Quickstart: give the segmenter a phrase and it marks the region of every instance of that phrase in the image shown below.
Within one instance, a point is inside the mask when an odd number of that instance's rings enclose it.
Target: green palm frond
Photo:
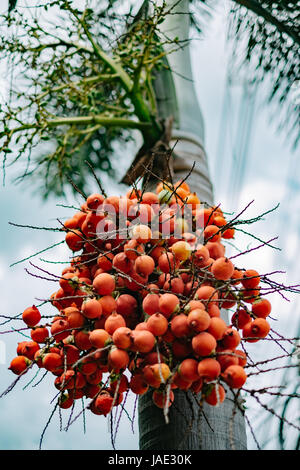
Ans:
[[[18,0],[9,0],[8,8],[8,12],[11,12],[16,7],[17,1]]]
[[[276,115],[280,129],[284,129],[289,139],[295,146],[299,143],[300,135],[300,103],[296,95],[300,90],[300,2],[278,1],[250,1],[238,0],[232,5],[229,32],[234,44],[233,63],[239,67],[247,66],[253,81],[258,84],[267,80],[270,82],[270,91],[268,95],[268,102],[277,102]]]
[[[231,66],[235,68],[234,74],[239,71],[243,71],[257,85],[268,81],[269,93],[266,100],[277,105],[274,114],[280,130],[285,132],[292,146],[296,147],[300,139],[300,5],[300,1],[291,2],[287,0],[232,0],[228,21],[228,39],[231,44],[232,56]],[[191,25],[200,33],[205,27],[205,18],[213,14],[213,7],[219,4],[217,0],[190,0],[191,12]]]

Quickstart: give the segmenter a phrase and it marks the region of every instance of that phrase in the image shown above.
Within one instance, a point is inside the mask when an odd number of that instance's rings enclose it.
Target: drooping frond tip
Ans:
[[[8,9],[9,14],[16,6],[17,2],[17,0],[9,0]]]

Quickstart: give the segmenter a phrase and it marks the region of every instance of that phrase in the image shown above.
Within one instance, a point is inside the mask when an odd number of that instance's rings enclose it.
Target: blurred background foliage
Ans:
[[[93,75],[109,74],[109,68],[84,49],[73,48],[69,45],[79,39],[86,42],[88,38],[69,8],[77,2],[57,0],[39,2],[39,8],[33,9],[18,8],[21,2],[9,1],[9,13],[2,17],[2,39],[0,45],[0,54],[9,62],[12,90],[19,91],[11,94],[11,102],[26,100],[27,119],[46,118],[48,114],[60,116],[82,116],[110,112],[111,116],[127,117],[135,114],[129,99],[116,78],[92,83]],[[255,89],[266,81],[269,85],[265,100],[277,106],[270,106],[270,116],[286,137],[288,144],[296,150],[299,142],[300,127],[299,81],[300,1],[231,1],[228,16],[228,41],[231,51],[230,67],[232,78],[240,73],[246,75],[248,83]],[[6,149],[3,162],[4,169],[14,161],[21,158],[26,164],[17,181],[26,180],[28,175],[30,186],[33,178],[46,199],[51,194],[62,197],[71,178],[80,190],[87,191],[90,170],[85,161],[93,165],[99,178],[104,172],[113,177],[121,156],[117,147],[125,148],[127,143],[132,140],[133,132],[121,127],[98,127],[88,134],[76,132],[71,128],[66,142],[66,129],[57,127],[32,135],[32,131],[25,131],[17,143],[19,151],[13,160]],[[103,2],[88,2],[88,9],[73,7],[80,16],[84,10],[84,22],[99,45],[107,52],[117,57],[128,74],[134,78],[141,55],[146,53],[143,47],[147,34],[154,31],[154,39],[150,41],[147,53],[153,59],[169,41],[156,35],[158,24],[153,28],[154,15],[146,17],[145,8],[155,3],[148,0],[140,3],[121,0],[111,0]],[[195,34],[205,37],[205,30],[217,12],[218,0],[190,0],[191,37]],[[166,67],[166,60],[157,60],[153,65],[142,87],[151,87],[159,70]],[[19,104],[14,110],[10,109],[3,118],[6,125],[22,112]],[[141,90],[152,115],[158,113],[147,90]],[[60,90],[52,86],[58,82],[64,85]],[[36,100],[40,92],[45,93],[43,100]],[[48,40],[53,47],[44,47]],[[88,79],[86,84],[82,82],[83,77]]]

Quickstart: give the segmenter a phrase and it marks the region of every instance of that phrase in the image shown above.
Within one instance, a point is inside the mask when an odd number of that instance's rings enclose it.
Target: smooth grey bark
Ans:
[[[139,441],[141,450],[243,450],[247,448],[246,439],[245,423],[242,413],[233,402],[231,393],[228,389],[227,397],[221,405],[213,407],[205,403],[201,409],[191,392],[175,390],[175,403],[170,407],[169,418],[169,424],[165,423],[163,412],[153,404],[151,391],[139,398]],[[196,191],[201,200],[213,205],[213,189],[209,173],[207,157],[204,147],[204,123],[193,84],[189,48],[188,45],[168,57],[172,73],[165,73],[156,80],[155,88],[159,106],[160,117],[165,118],[173,114],[175,123],[172,135],[171,147],[176,143],[174,151],[174,167],[175,181],[185,178],[195,162],[194,169],[187,181],[192,191]],[[183,0],[174,8],[173,13],[180,12],[170,16],[169,20],[163,23],[164,31],[169,37],[176,35],[182,40],[187,39],[189,29],[188,16],[183,13],[188,13],[188,0]],[[227,320],[227,312],[222,312],[223,319]],[[173,0],[169,4],[178,3]]]

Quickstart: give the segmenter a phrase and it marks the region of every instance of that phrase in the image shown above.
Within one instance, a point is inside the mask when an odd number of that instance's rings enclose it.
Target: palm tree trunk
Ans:
[[[139,428],[140,450],[211,450],[246,449],[246,436],[244,419],[241,411],[233,404],[228,391],[226,400],[216,408],[205,403],[201,409],[192,393],[179,390],[175,390],[175,401],[169,411],[169,424],[166,424],[162,410],[157,408],[152,402],[151,391],[139,398]],[[173,163],[174,167],[175,181],[184,178],[191,169],[195,161],[195,167],[188,179],[191,190],[196,191],[201,200],[213,204],[213,190],[208,168],[207,156],[204,147],[204,128],[203,119],[192,82],[192,72],[188,45],[174,53],[171,54],[168,59],[172,73],[165,71],[157,77],[155,88],[160,117],[165,118],[172,114],[175,122],[172,137],[171,147],[175,144]],[[184,0],[180,2],[172,0],[170,6],[177,3],[168,20],[163,23],[164,33],[170,37],[179,36],[179,40],[187,40],[189,27],[188,8],[188,1]],[[222,312],[223,319],[227,320],[226,313]]]

